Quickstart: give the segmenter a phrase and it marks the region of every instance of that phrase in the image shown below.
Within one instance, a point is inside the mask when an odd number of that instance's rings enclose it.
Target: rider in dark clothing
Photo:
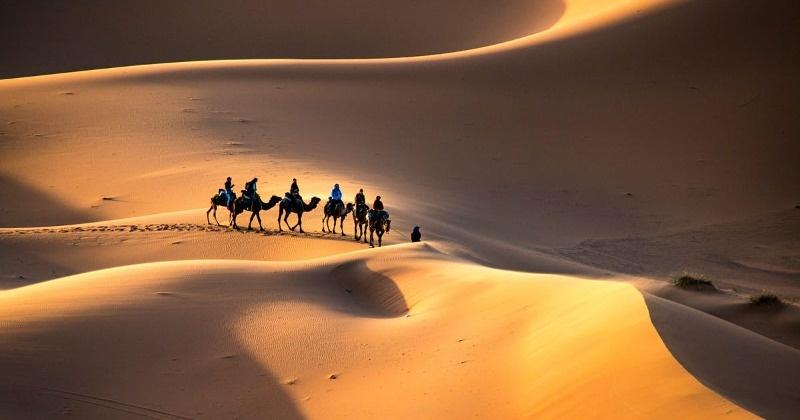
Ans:
[[[373,208],[369,211],[370,223],[370,227],[375,222],[381,221],[386,223],[389,219],[389,213],[385,209],[380,196],[377,196],[373,204]]]
[[[356,194],[355,198],[355,202],[356,206],[366,204],[366,201],[365,196],[363,192],[363,189],[360,189],[358,193]]]
[[[290,194],[296,198],[299,197],[300,193],[299,192],[299,188],[297,184],[297,181],[294,177],[291,185],[290,188]]]
[[[234,194],[233,189],[234,185],[232,181],[231,177],[227,177],[227,179],[224,185],[224,187],[227,197],[227,206],[230,207],[233,201]]]
[[[249,199],[249,204],[248,208],[251,209],[254,201],[256,197],[257,184],[258,178],[254,178],[245,184],[245,192],[244,190],[245,197]]]
[[[373,209],[377,211],[381,211],[385,209],[381,200],[381,196],[377,196],[375,200],[373,205]]]

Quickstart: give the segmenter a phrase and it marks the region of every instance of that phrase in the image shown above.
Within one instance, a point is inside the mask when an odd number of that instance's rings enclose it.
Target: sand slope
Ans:
[[[410,416],[453,417],[690,417],[729,416],[748,417],[747,413],[704,388],[670,356],[651,324],[642,297],[634,288],[621,284],[498,271],[446,260],[422,246],[408,246],[299,263],[267,263],[212,260],[147,264],[81,274],[1,293],[2,310],[4,415],[53,415],[64,411],[80,416],[124,417],[127,411],[207,418],[272,415],[286,417],[365,417],[406,418]]]

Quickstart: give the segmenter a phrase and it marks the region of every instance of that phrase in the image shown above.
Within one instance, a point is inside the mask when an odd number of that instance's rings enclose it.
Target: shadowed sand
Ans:
[[[471,0],[459,2],[457,13],[453,9],[453,4],[445,0],[408,1],[400,2],[360,0],[307,0],[302,3],[279,0],[265,1],[235,0],[224,3],[206,0],[161,2],[153,0],[102,2],[80,0],[65,4],[50,0],[34,0],[0,4],[0,59],[4,64],[0,70],[0,78],[6,78],[129,65],[198,60],[245,58],[350,58],[406,56],[448,52],[489,45],[521,37],[546,29],[559,19],[566,7],[561,0],[512,0],[499,3]],[[45,25],[48,31],[38,30]]]

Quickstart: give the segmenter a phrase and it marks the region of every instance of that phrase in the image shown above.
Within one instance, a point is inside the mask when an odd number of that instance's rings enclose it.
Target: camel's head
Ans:
[[[273,206],[278,203],[282,201],[282,197],[281,197],[274,195],[270,198],[269,203],[269,204]]]
[[[317,206],[321,200],[320,198],[315,196],[316,197],[312,197],[310,201],[309,206],[312,207],[312,208]]]
[[[354,204],[352,203],[347,203],[346,206],[346,214],[352,212],[354,209]]]

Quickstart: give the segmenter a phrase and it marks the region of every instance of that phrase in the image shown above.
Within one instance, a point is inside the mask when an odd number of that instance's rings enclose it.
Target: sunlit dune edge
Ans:
[[[0,87],[5,83],[22,83],[29,81],[63,82],[71,79],[89,77],[96,81],[108,78],[140,76],[153,73],[198,69],[210,70],[230,67],[246,68],[300,64],[309,66],[318,65],[336,66],[402,64],[415,64],[466,58],[503,52],[519,48],[528,47],[586,33],[604,26],[620,24],[632,19],[652,14],[669,7],[686,2],[688,0],[617,0],[613,2],[596,2],[585,0],[566,1],[564,13],[552,27],[527,36],[486,46],[450,52],[416,56],[377,58],[330,58],[322,59],[306,58],[302,59],[284,58],[253,59],[199,60],[179,62],[124,66],[124,67],[79,71],[56,74],[0,79]]]

